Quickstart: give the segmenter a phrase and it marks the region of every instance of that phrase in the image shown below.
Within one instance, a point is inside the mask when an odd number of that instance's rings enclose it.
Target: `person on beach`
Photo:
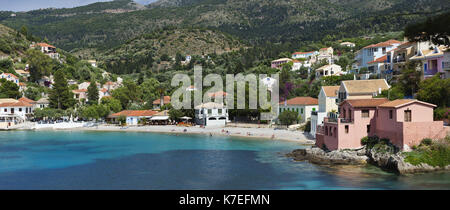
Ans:
[[[185,129],[182,131],[186,133],[187,131],[187,129]]]
[[[274,133],[271,137],[272,141],[275,137],[275,136]]]
[[[211,133],[209,133],[209,136],[212,137],[214,135]]]

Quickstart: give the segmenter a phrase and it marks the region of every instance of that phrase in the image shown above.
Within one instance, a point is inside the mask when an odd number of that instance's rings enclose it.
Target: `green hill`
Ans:
[[[106,49],[118,46],[129,40],[162,28],[168,26],[183,27],[204,27],[219,30],[236,36],[251,43],[278,42],[290,41],[295,42],[309,40],[320,40],[326,35],[331,35],[336,38],[351,37],[373,33],[392,31],[401,31],[407,24],[416,22],[450,9],[450,1],[446,0],[318,0],[254,0],[250,1],[234,0],[162,0],[144,7],[136,4],[129,0],[118,0],[110,2],[96,3],[87,6],[69,9],[54,9],[40,10],[23,13],[17,13],[16,17],[12,17],[5,12],[0,15],[0,22],[17,30],[25,24],[34,35],[41,37],[46,37],[57,46],[67,50],[77,51],[81,48],[93,48]]]
[[[13,56],[24,53],[29,46],[30,42],[26,39],[26,37],[14,30],[5,26],[0,24],[0,57]]]

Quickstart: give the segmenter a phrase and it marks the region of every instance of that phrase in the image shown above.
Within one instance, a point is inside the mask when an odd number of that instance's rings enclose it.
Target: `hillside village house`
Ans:
[[[119,123],[119,118],[122,116],[126,118],[126,125],[131,126],[137,126],[140,122],[140,121],[144,119],[146,120],[150,120],[154,115],[158,113],[157,111],[149,110],[125,110],[120,112],[112,114],[107,117],[107,121],[111,123]]]
[[[282,59],[278,59],[271,62],[271,68],[282,69],[282,65],[286,64],[293,61],[291,60],[293,59],[285,58],[280,58]]]
[[[28,119],[28,118],[32,113],[33,109],[33,105],[23,101],[12,99],[0,99],[0,128],[6,128],[22,123]]]
[[[329,76],[339,76],[345,73],[342,70],[341,66],[334,64],[330,64],[321,67],[317,69],[316,70],[316,78],[319,78]]]
[[[153,109],[156,110],[161,110],[162,106],[165,105],[170,104],[171,100],[171,97],[169,96],[164,96],[161,102],[161,99],[157,99],[153,101]]]
[[[228,109],[223,105],[225,104],[221,103],[207,102],[209,103],[204,103],[195,107],[195,120],[196,124],[206,126],[220,127],[224,127],[229,120]]]
[[[435,105],[411,99],[401,99],[392,101],[383,98],[379,99],[362,99],[346,100],[339,105],[340,113],[339,118],[324,118],[324,126],[318,126],[316,137],[316,145],[321,148],[325,147],[330,150],[349,149],[361,148],[361,138],[368,136],[377,136],[381,138],[387,138],[400,149],[407,149],[420,143],[422,139],[427,138],[438,139],[443,138],[450,133],[449,127],[445,127],[442,121],[433,121],[433,109]]]
[[[41,109],[49,107],[50,103],[49,99],[47,98],[42,98],[37,101],[36,102],[34,109],[39,108]]]
[[[97,67],[97,61],[95,60],[88,60],[87,62],[93,67]]]
[[[319,52],[315,51],[311,51],[309,52],[296,52],[292,54],[292,59],[307,59],[314,56],[319,54]]]
[[[297,60],[293,60],[292,72],[293,71],[297,71],[301,69],[301,67],[305,67],[309,70],[311,66],[311,64],[309,60],[301,61]]]
[[[14,83],[19,86],[19,78],[13,74],[9,73],[2,73],[0,76],[1,79],[7,79],[5,80],[10,81]]]
[[[445,57],[445,53],[448,49],[447,47],[443,46],[436,46],[432,49],[426,49],[418,50],[417,54],[409,59],[417,62],[418,60],[421,64],[421,70],[423,74],[423,79],[429,78],[435,76],[433,75],[440,74],[442,79],[443,78],[449,73],[444,72],[444,66],[447,70],[449,66],[445,66],[443,65],[448,63],[450,60],[444,60],[444,57],[448,59],[448,55],[447,53],[447,57]]]
[[[83,99],[86,103],[88,99],[87,98],[87,91],[89,90],[85,89],[78,89],[76,90],[72,90],[72,91],[74,94],[74,99],[75,99],[80,102],[81,102]]]
[[[387,52],[392,50],[396,48],[401,44],[401,42],[396,40],[387,40],[389,41],[379,43],[377,44],[370,45],[365,47],[356,53],[355,58],[356,62],[356,66],[354,66],[358,69],[354,69],[354,71],[359,72],[360,68],[367,67],[370,73],[373,74],[381,74],[380,70],[375,68],[377,66],[373,65],[369,65],[371,61],[372,62],[384,56],[386,56]]]
[[[32,48],[36,48],[40,50],[43,53],[47,55],[53,59],[59,59],[60,57],[59,53],[56,52],[56,47],[48,44],[46,43],[38,43],[31,45]]]
[[[327,64],[333,64],[334,62],[334,54],[333,56],[334,51],[332,47],[327,47],[329,48],[322,48],[319,50],[319,54],[317,56],[316,62],[321,62],[319,61],[325,60],[329,63]]]
[[[342,46],[344,46],[354,48],[356,46],[355,43],[349,42],[343,42],[339,44]]]
[[[303,123],[307,121],[307,120],[311,118],[311,112],[319,110],[318,109],[318,99],[317,99],[310,97],[296,97],[279,103],[279,111],[278,115],[285,111],[292,111],[297,112],[299,117],[301,117],[300,121],[298,122]]]
[[[30,76],[30,72],[25,70],[15,70],[16,73],[23,77],[28,78]]]
[[[342,81],[338,93],[338,104],[345,100],[350,99],[369,99],[379,95],[384,90],[388,90],[390,87],[385,79],[377,79],[373,80],[352,80]]]
[[[332,115],[336,115],[338,111],[338,105],[336,104],[337,98],[337,94],[339,90],[340,86],[322,86],[321,90],[318,97],[319,108],[316,111],[312,111],[311,116],[311,129],[310,134],[315,137],[316,131],[317,126],[323,124],[323,119],[328,116]]]
[[[89,82],[82,82],[84,83],[80,83],[78,86],[79,89],[88,89],[88,87],[89,87],[91,83]],[[100,89],[101,89],[101,84],[97,82],[96,81],[97,88]]]

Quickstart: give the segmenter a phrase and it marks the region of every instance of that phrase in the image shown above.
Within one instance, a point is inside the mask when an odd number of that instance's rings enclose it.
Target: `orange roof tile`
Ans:
[[[436,105],[428,103],[414,99],[398,99],[393,101],[392,101],[379,105],[379,107],[394,108],[403,107],[401,106],[407,105],[413,103],[420,103],[429,106],[436,107]]]
[[[310,54],[315,52],[313,51],[309,51],[311,52],[297,52],[293,53],[293,55],[302,54]]]
[[[85,92],[89,91],[86,89],[79,89],[77,90],[72,90],[72,92],[77,93]]]
[[[30,104],[36,103],[36,101],[29,99],[25,97],[21,97],[20,99],[17,100],[27,103],[31,103]]]
[[[12,77],[16,79],[18,79],[18,77],[11,73],[2,73],[3,75]]]
[[[310,97],[297,97],[287,100],[286,104],[288,105],[318,105],[318,99]],[[278,103],[282,105],[284,105],[285,104],[284,100],[283,102]]]
[[[137,117],[152,116],[158,113],[157,111],[149,110],[125,110],[123,111],[109,115],[108,117],[111,118],[122,116],[131,117],[129,116]]]
[[[374,98],[370,99],[351,99],[343,101],[340,105],[341,106],[346,103],[350,104],[352,107],[359,108],[374,108],[384,103],[388,102],[390,101],[386,98]]]
[[[21,101],[17,101],[19,102],[14,102],[0,103],[0,107],[31,107],[32,105],[32,104]]]
[[[375,44],[374,44],[364,47],[364,49],[370,48],[385,47],[390,46],[394,44],[401,44],[401,42],[396,40],[389,40],[384,42],[383,42]]]
[[[383,56],[373,61],[369,62],[368,63],[368,64],[375,63],[381,63],[386,61],[387,59],[387,55],[386,55],[384,56]]]
[[[41,47],[45,47],[56,48],[56,47],[46,43],[37,43],[36,45]]]
[[[171,97],[169,96],[164,96],[164,104],[169,104],[171,100]],[[158,100],[154,100],[153,103],[154,104],[160,104],[160,102],[161,104],[160,99],[156,99]]]
[[[322,87],[324,90],[326,96],[329,97],[336,97],[337,95],[338,89],[339,91],[340,86],[322,86]]]

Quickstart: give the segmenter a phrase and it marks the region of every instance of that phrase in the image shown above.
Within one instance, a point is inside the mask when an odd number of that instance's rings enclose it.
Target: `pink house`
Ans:
[[[286,58],[280,58],[282,59],[275,60],[271,62],[271,68],[276,68],[281,70],[282,66],[282,65],[287,63],[292,62],[292,59]]]
[[[361,99],[347,100],[341,103],[339,107],[340,114],[338,118],[324,118],[324,126],[318,126],[316,136],[316,145],[321,148],[325,145],[329,150],[348,149],[352,149],[361,147],[361,138],[368,136],[377,136],[381,138],[389,138],[391,142],[400,148],[404,148],[406,145],[410,147],[414,145],[419,144],[422,139],[428,138],[436,139],[445,137],[450,131],[449,127],[444,127],[442,121],[433,121],[433,109],[435,105],[416,100],[406,99],[392,101],[383,98],[379,99]]]

